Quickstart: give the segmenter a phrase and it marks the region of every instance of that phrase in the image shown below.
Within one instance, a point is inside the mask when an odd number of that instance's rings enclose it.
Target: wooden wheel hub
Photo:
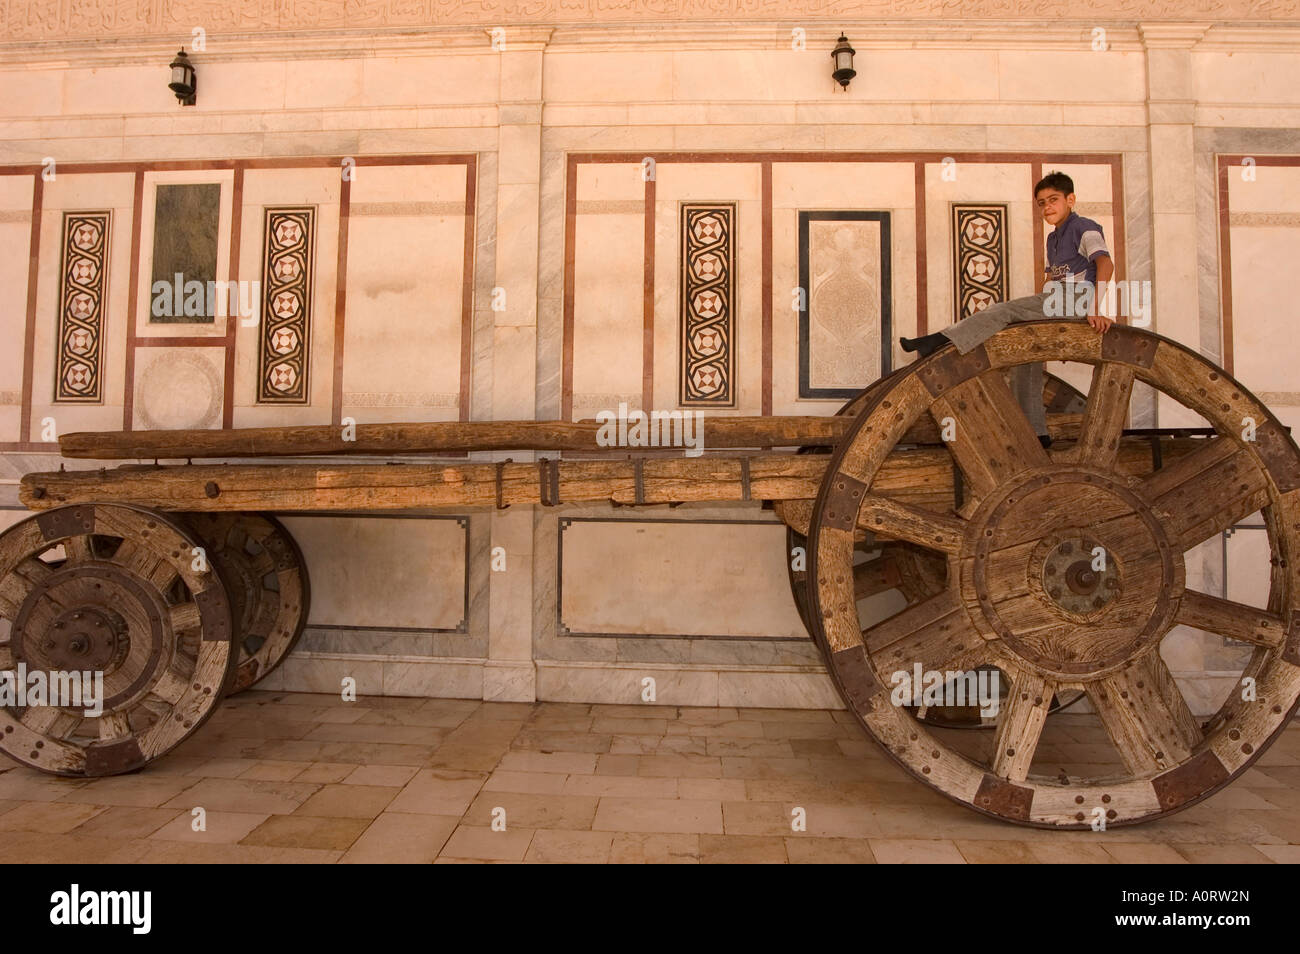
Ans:
[[[127,647],[127,628],[125,620],[117,613],[106,607],[90,605],[66,610],[56,616],[47,635],[41,642],[37,652],[33,654],[51,669],[93,671],[103,671],[121,662]]]
[[[1101,473],[1049,467],[987,498],[970,522],[963,551],[962,594],[976,627],[987,638],[998,638],[1024,663],[1043,674],[1083,681],[1100,678],[1150,649],[1172,625],[1184,583],[1184,563],[1152,509],[1123,484]]]

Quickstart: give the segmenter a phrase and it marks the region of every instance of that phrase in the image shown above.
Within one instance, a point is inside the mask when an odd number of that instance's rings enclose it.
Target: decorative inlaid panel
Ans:
[[[731,407],[735,405],[735,376],[736,364],[735,331],[736,203],[683,203],[681,207],[682,239],[681,253],[680,348],[679,403],[684,406]]]
[[[314,241],[315,207],[269,208],[265,208],[262,279],[263,286],[259,364],[258,404],[309,404],[311,292],[314,269]]]
[[[100,403],[103,398],[103,382],[105,302],[111,211],[65,212],[63,217],[58,326],[56,345],[55,401],[63,403]]]
[[[799,287],[803,290],[799,320],[799,396],[806,398],[849,398],[890,371],[892,350],[891,265],[890,213],[881,211],[821,210],[799,212]]]
[[[1007,244],[1007,205],[989,204],[953,204],[953,252],[954,302],[957,310],[956,321],[967,317],[1008,298]]]

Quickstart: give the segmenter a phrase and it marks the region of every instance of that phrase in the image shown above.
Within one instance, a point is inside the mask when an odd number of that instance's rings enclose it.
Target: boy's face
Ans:
[[[1054,226],[1058,225],[1068,217],[1073,209],[1076,199],[1073,193],[1067,195],[1055,189],[1045,188],[1036,194],[1036,203],[1045,221]]]

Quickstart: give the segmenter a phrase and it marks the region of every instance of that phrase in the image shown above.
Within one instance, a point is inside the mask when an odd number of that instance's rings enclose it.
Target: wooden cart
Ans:
[[[1122,326],[1100,337],[1082,322],[1046,321],[1011,326],[965,356],[948,347],[873,384],[833,418],[708,418],[705,457],[545,458],[531,462],[188,464],[28,474],[20,497],[36,514],[0,535],[0,669],[101,670],[106,674],[103,715],[38,705],[0,709],[0,747],[18,761],[60,775],[93,776],[129,771],[165,754],[200,726],[225,694],[253,684],[286,656],[304,626],[310,594],[302,556],[270,512],[499,507],[598,501],[643,505],[701,501],[767,501],[790,529],[795,600],[844,700],[868,733],[917,779],[977,811],[1017,823],[1057,828],[1087,828],[1100,812],[1113,827],[1178,811],[1221,788],[1253,763],[1288,722],[1300,696],[1300,451],[1266,407],[1226,373],[1174,341]],[[597,425],[591,421],[360,425],[351,441],[335,427],[65,435],[65,457],[136,460],[505,450],[596,451]],[[1263,514],[1272,555],[1267,608],[1235,603],[1186,586],[1184,553],[1257,511]],[[1161,639],[1181,623],[1250,647],[1241,685],[1207,721],[1194,718],[1160,654]],[[1008,687],[991,732],[962,734],[892,697],[893,673],[996,669]],[[1034,759],[1051,706],[1085,694],[1120,757],[1112,769],[1093,776],[1042,768]],[[1087,397],[1057,383],[1046,390],[1053,449],[1043,450],[1002,374],[1016,364],[1077,361],[1093,366]],[[1186,432],[1125,430],[1131,393],[1140,381],[1202,415],[1208,427]],[[890,587],[901,591],[910,605],[884,620],[863,622],[863,599]]]

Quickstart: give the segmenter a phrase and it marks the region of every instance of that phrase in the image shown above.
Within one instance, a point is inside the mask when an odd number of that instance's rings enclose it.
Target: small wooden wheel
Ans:
[[[260,514],[204,512],[184,514],[185,522],[197,534],[224,581],[230,598],[239,656],[231,694],[249,688],[274,670],[294,648],[306,625],[310,596],[309,580],[303,556],[289,532],[272,516]]]
[[[134,770],[167,752],[192,733],[212,713],[234,673],[235,657],[229,603],[218,573],[194,570],[196,539],[175,520],[145,508],[114,504],[86,504],[48,510],[18,523],[0,535],[0,671],[8,670],[32,684],[68,685],[67,673],[102,674],[102,713],[86,715],[95,705],[51,705],[51,695],[37,704],[0,706],[0,748],[13,758],[42,771],[70,776],[103,776]],[[34,702],[32,696],[8,701]]]
[[[888,389],[870,398],[832,458],[809,524],[810,614],[845,702],[873,737],[918,779],[977,811],[1022,824],[1064,828],[1130,824],[1179,810],[1221,788],[1250,765],[1286,724],[1300,699],[1300,451],[1267,408],[1227,374],[1177,343],[1121,326],[1100,337],[1082,322],[1041,321],[1012,325],[966,356],[949,347],[915,364]],[[918,665],[927,673],[994,667],[1011,683],[991,740],[978,752],[917,721],[890,698],[894,678]],[[864,631],[854,602],[853,543],[858,528],[873,529],[943,555],[949,567],[943,591]],[[906,505],[872,490],[873,477],[902,434],[926,413],[956,422],[956,438],[946,446],[964,474],[968,497],[959,514],[945,514]],[[1186,588],[1183,553],[1262,509],[1274,557],[1268,608],[1259,609]],[[1254,693],[1231,692],[1220,710],[1203,725],[1192,715],[1160,653],[1161,639],[1177,623],[1206,630],[1254,648],[1243,671]],[[1000,372],[1017,364],[1053,360],[1088,362],[1095,370],[1078,441],[1044,452]],[[1216,434],[1145,478],[1126,474],[1116,465],[1133,382],[1140,379],[1206,418]],[[1085,691],[1116,754],[1115,765],[1093,773],[1060,769],[1056,752],[1035,762],[1048,704],[1063,688]]]

